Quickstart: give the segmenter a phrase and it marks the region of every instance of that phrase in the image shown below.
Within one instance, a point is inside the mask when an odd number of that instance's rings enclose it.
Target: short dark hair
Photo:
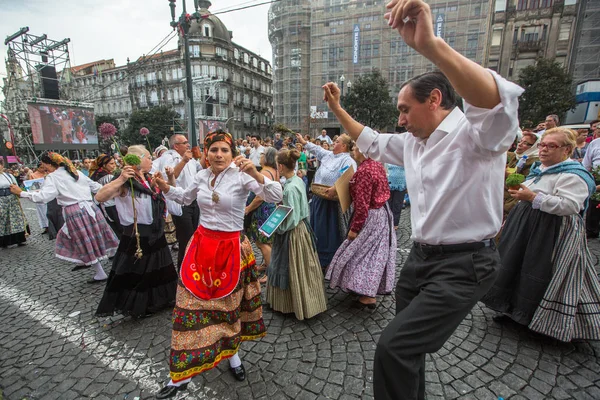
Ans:
[[[260,135],[254,134],[250,136],[252,137],[250,138],[254,138],[260,141],[261,139]]]
[[[429,97],[431,93],[434,89],[438,89],[442,95],[441,106],[443,109],[450,110],[456,106],[458,97],[448,78],[441,71],[436,71],[432,72],[428,72],[417,76],[405,82],[400,89],[408,85],[411,87],[414,96],[420,103],[424,103]]]
[[[597,119],[590,122],[590,128],[593,127],[591,126],[600,122],[600,120]]]

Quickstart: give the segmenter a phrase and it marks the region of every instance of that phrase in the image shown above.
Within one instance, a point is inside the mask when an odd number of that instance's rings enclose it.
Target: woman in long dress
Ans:
[[[108,280],[100,262],[114,254],[118,246],[118,240],[107,223],[100,209],[93,203],[91,193],[97,192],[102,186],[77,171],[71,162],[56,153],[44,153],[41,158],[42,166],[49,173],[40,191],[34,192],[24,192],[16,185],[12,185],[10,189],[12,193],[37,203],[47,203],[54,199],[63,207],[64,224],[58,234],[55,246],[55,254],[57,258],[77,264],[92,265],[95,269],[95,276],[87,283],[96,283]]]
[[[164,198],[158,188],[150,184],[151,180],[148,174],[152,166],[151,154],[142,146],[130,146],[127,153],[141,157],[139,169],[126,165],[119,176],[99,190],[95,197],[97,202],[105,202],[113,198],[123,228],[123,232],[103,296],[96,311],[96,316],[109,316],[118,313],[136,318],[144,317],[174,304],[177,284],[177,275],[164,233],[166,206]],[[140,236],[141,255],[135,255],[138,249],[131,190],[132,184],[135,201],[135,211],[137,215],[137,230]]]
[[[280,183],[272,181],[258,172],[252,162],[242,156],[237,156],[237,149],[230,134],[220,131],[208,133],[204,143],[204,149],[209,167],[197,173],[192,184],[186,188],[172,187],[157,173],[153,178],[168,199],[183,204],[191,204],[195,199],[200,209],[200,224],[187,248],[181,269],[173,315],[173,326],[170,359],[171,380],[156,396],[157,400],[175,396],[177,392],[186,388],[193,376],[213,368],[229,357],[230,369],[236,380],[245,380],[245,370],[237,353],[241,342],[260,338],[267,333],[262,317],[261,291],[251,245],[243,231],[243,220],[246,201],[250,190],[268,202],[276,203],[282,200],[282,189]]]
[[[327,271],[326,279],[330,280],[330,288],[340,287],[343,291],[350,291],[359,295],[359,306],[366,306],[374,309],[376,305],[376,295],[389,294],[394,287],[396,252],[396,236],[393,226],[393,215],[387,202],[390,196],[390,192],[385,170],[382,164],[367,158],[355,146],[354,151],[354,158],[360,166],[350,181],[350,191],[354,207],[354,211],[347,238],[337,251]]]
[[[503,229],[498,248],[503,263],[495,283],[482,300],[489,307],[500,312],[493,320],[499,322],[510,319],[534,331],[567,342],[575,339],[600,340],[600,285],[588,247],[581,213],[587,206],[589,197],[595,190],[594,178],[578,162],[569,159],[576,144],[576,132],[563,128],[554,128],[546,131],[539,142],[539,162],[534,163],[527,179],[519,190],[510,190],[510,194],[519,201],[509,214]]]
[[[347,216],[342,213],[339,201],[331,200],[313,195],[310,206],[310,217],[311,225],[316,237],[317,250],[322,269],[328,266],[347,233]],[[312,183],[331,187],[328,194],[331,198],[335,193],[334,185],[338,178],[351,166],[356,172],[356,164],[349,153],[354,148],[354,143],[348,135],[344,134],[336,139],[332,151],[326,150],[315,144],[307,142],[300,134],[296,134],[297,140],[309,151],[313,152],[320,164]]]
[[[294,173],[296,163],[300,157],[300,152],[296,150],[284,150],[278,152],[277,159],[280,174],[286,178],[283,195],[283,205],[293,208],[291,212],[279,227],[274,235],[273,246],[273,255],[267,273],[269,280],[267,287],[267,301],[274,310],[284,313],[294,313],[298,320],[312,317],[326,310],[327,306],[323,284],[323,275],[316,251],[313,234],[309,221],[309,208],[304,181]]]
[[[10,190],[11,185],[16,185],[17,181],[12,174],[5,172],[4,167],[4,162],[2,157],[0,157],[0,247],[5,248],[12,245],[23,245],[26,241],[26,224],[18,198]]]

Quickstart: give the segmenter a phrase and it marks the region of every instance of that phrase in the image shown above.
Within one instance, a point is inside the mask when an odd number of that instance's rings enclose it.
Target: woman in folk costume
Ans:
[[[327,271],[326,279],[330,280],[330,288],[339,287],[343,290],[359,294],[358,307],[376,308],[376,296],[390,293],[394,287],[397,239],[393,226],[393,215],[387,202],[390,196],[390,191],[385,170],[382,164],[366,157],[355,147],[353,151],[355,160],[360,165],[350,182],[350,189],[354,210],[347,238],[337,251]]]
[[[151,154],[142,146],[130,146],[127,153],[140,157],[141,162],[139,167],[126,166],[119,176],[99,190],[95,197],[98,202],[105,202],[113,198],[123,228],[123,232],[104,293],[96,312],[96,316],[110,316],[116,312],[138,318],[146,316],[166,307],[173,306],[177,284],[177,275],[164,233],[166,206],[164,198],[156,186],[152,186],[149,172],[152,166]],[[138,248],[133,212],[137,213],[137,231],[140,236]],[[135,202],[135,211],[132,202],[131,186],[133,186]]]
[[[89,173],[89,177],[103,186],[112,181],[114,175],[113,175],[117,168],[116,162],[112,156],[104,154],[100,154],[92,164]],[[111,199],[102,203],[101,207],[104,213],[108,223],[120,240],[124,228],[121,226],[115,200]]]
[[[251,245],[243,232],[243,223],[246,200],[250,190],[267,202],[281,202],[282,190],[280,183],[272,181],[258,172],[252,162],[242,156],[237,156],[237,149],[230,134],[219,130],[208,134],[204,142],[204,149],[209,167],[197,173],[193,183],[186,188],[170,187],[158,173],[153,177],[167,198],[182,204],[191,204],[195,199],[200,209],[200,224],[188,246],[182,265],[173,315],[173,327],[170,359],[171,381],[155,397],[161,399],[172,397],[185,388],[193,376],[213,368],[223,359],[230,358],[231,371],[237,380],[245,380],[245,371],[237,352],[242,341],[257,339],[265,335],[266,330],[262,317],[261,291]]]
[[[48,173],[42,189],[37,192],[24,192],[16,185],[11,185],[11,192],[22,197],[37,203],[47,203],[56,198],[59,205],[63,207],[64,224],[58,234],[55,246],[56,258],[79,264],[91,265],[95,267],[95,276],[87,283],[94,283],[105,281],[107,277],[100,262],[110,256],[114,255],[118,245],[118,240],[107,223],[101,211],[92,201],[92,192],[97,192],[102,186],[77,171],[70,161],[56,153],[44,153],[41,158],[42,166]]]
[[[326,310],[327,306],[323,284],[323,275],[320,265],[309,220],[309,208],[304,181],[293,172],[300,157],[300,151],[283,149],[277,154],[277,161],[280,175],[286,178],[283,195],[283,205],[291,207],[292,211],[275,232],[273,242],[273,255],[267,273],[269,280],[267,288],[267,301],[275,311],[286,313],[294,313],[297,319],[301,320],[312,317]]]
[[[519,190],[510,190],[510,194],[519,201],[509,214],[503,229],[498,248],[502,261],[502,265],[495,283],[481,301],[489,307],[502,313],[494,317],[495,322],[511,319],[539,333],[567,342],[575,339],[600,340],[600,283],[587,244],[584,224],[581,215],[596,187],[593,177],[580,163],[569,159],[576,144],[576,132],[563,128],[553,128],[545,131],[539,143],[539,161],[532,166],[529,176]]]
[[[0,156],[0,247],[4,248],[13,245],[24,245],[26,242],[26,232],[27,226],[18,198],[13,195],[10,189],[11,185],[16,185],[17,182],[13,175],[4,171],[4,160]]]

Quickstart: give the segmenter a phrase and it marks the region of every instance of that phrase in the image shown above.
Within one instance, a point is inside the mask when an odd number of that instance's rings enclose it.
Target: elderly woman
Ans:
[[[539,136],[530,131],[523,131],[522,137],[517,146],[515,152],[508,152],[507,154],[506,175],[517,172],[525,176],[528,175],[531,167],[535,162],[539,161],[538,154],[538,149],[537,145],[539,141]],[[507,187],[505,185],[504,196],[504,205],[503,210],[504,214],[503,219],[505,220],[512,208],[517,204],[518,200],[513,197],[509,192]],[[521,167],[519,163],[525,156],[525,164]]]
[[[152,159],[149,151],[143,146],[129,146],[128,152],[141,158],[139,169],[127,165],[118,177],[106,184],[98,192],[95,197],[98,202],[105,203],[110,200],[114,201],[123,231],[104,293],[96,312],[96,316],[110,316],[116,313],[137,318],[144,317],[174,304],[177,285],[177,275],[164,233],[166,206],[164,198],[157,187],[151,185],[149,172],[152,166]],[[137,230],[140,236],[139,247],[141,254],[137,253],[138,245],[134,223],[134,213],[137,213]],[[132,201],[132,194],[135,199],[135,211]]]
[[[249,239],[254,242],[261,252],[263,259],[263,264],[257,269],[264,272],[270,263],[271,255],[271,249],[272,239],[265,236],[259,232],[259,229],[275,209],[276,205],[274,203],[266,202],[260,197],[253,192],[250,192],[245,210],[245,222],[244,230]],[[279,177],[276,160],[277,150],[273,147],[268,147],[260,157],[260,164],[262,168],[260,173],[272,181],[279,182]]]
[[[63,206],[64,224],[58,234],[55,246],[55,254],[57,258],[78,264],[83,264],[95,267],[95,276],[87,283],[95,283],[106,281],[107,277],[100,262],[108,257],[113,256],[118,246],[118,240],[108,225],[101,211],[93,202],[91,193],[97,192],[102,186],[76,170],[71,162],[56,153],[46,153],[41,156],[42,166],[48,173],[42,189],[36,192],[24,192],[16,185],[12,185],[10,189],[12,193],[37,203],[47,203],[56,198],[59,206]]]
[[[566,342],[576,339],[600,340],[600,285],[588,250],[581,212],[587,207],[588,197],[596,190],[593,178],[578,162],[569,160],[575,146],[576,134],[572,131],[561,127],[546,130],[538,144],[540,161],[534,164],[526,181],[519,190],[510,190],[510,194],[519,201],[507,218],[499,245],[502,266],[495,284],[482,301],[489,307],[504,313],[494,318],[497,322],[509,318],[537,332]]]
[[[311,203],[310,221],[317,240],[317,249],[322,269],[328,266],[347,233],[347,218],[341,211],[339,202],[316,196],[313,196]],[[332,187],[328,191],[327,196],[332,198],[336,192],[334,185],[338,178],[351,166],[356,171],[356,163],[352,158],[349,152],[353,150],[354,143],[346,133],[338,137],[333,145],[333,151],[324,150],[318,145],[306,142],[300,134],[296,134],[297,140],[309,151],[313,152],[320,163],[319,168],[316,172],[313,183]]]
[[[339,287],[343,290],[359,294],[358,305],[368,307],[372,309],[376,307],[376,295],[389,294],[394,286],[396,253],[396,237],[393,227],[393,215],[387,202],[390,197],[390,191],[385,170],[382,164],[366,157],[355,147],[353,151],[354,157],[359,166],[350,183],[350,189],[354,210],[347,237],[335,254],[327,271],[326,279],[330,280],[330,288]]]
[[[278,228],[274,235],[273,248],[273,257],[268,269],[269,283],[267,287],[267,301],[275,311],[286,313],[294,313],[298,320],[312,317],[326,310],[327,306],[323,283],[323,275],[314,244],[312,230],[309,223],[309,208],[304,181],[293,172],[300,157],[300,151],[283,149],[277,154],[277,162],[281,175],[286,178],[283,194],[283,205],[291,207],[292,211]]]
[[[91,179],[99,183],[103,186],[112,181],[113,175],[117,168],[116,162],[112,156],[104,154],[101,154],[92,164],[89,174]],[[116,235],[120,239],[123,231],[123,227],[120,223],[118,212],[115,204],[115,200],[110,199],[100,205],[103,211],[107,221]]]
[[[13,195],[10,189],[11,185],[16,185],[17,182],[13,175],[5,171],[3,158],[0,156],[0,247],[5,248],[12,245],[23,245],[26,241],[26,222],[18,198]]]
[[[254,268],[255,260],[250,242],[243,233],[243,219],[246,200],[250,191],[269,203],[276,203],[282,200],[282,189],[280,184],[259,173],[251,161],[237,154],[237,150],[229,133],[217,131],[208,134],[204,142],[204,149],[209,167],[197,173],[192,184],[185,188],[169,186],[157,172],[154,179],[167,198],[183,204],[191,204],[195,199],[200,209],[200,224],[188,246],[181,269],[173,318],[173,328],[170,360],[171,380],[157,395],[157,400],[175,396],[178,391],[185,389],[192,377],[215,367],[224,359],[229,358],[230,368],[236,380],[245,380],[245,370],[237,353],[241,342],[259,338],[267,334],[262,315],[261,291],[257,273]]]

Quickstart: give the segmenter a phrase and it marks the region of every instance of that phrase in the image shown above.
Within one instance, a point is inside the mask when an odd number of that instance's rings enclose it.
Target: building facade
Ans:
[[[579,10],[577,27],[575,36],[573,57],[571,57],[572,63],[570,69],[573,75],[574,84],[579,84],[589,80],[596,80],[600,79],[600,0],[580,0],[581,4]]]
[[[200,1],[202,19],[193,22],[189,32],[189,48],[193,82],[194,108],[196,123],[206,120],[224,122],[235,137],[242,137],[247,134],[268,134],[273,118],[272,71],[269,61],[232,41],[232,34],[221,21],[208,10],[212,4],[208,1]],[[188,117],[186,98],[184,51],[183,40],[180,40],[177,49],[141,57],[123,66],[106,67],[105,61],[86,64],[86,68],[73,67],[70,82],[63,89],[69,99],[94,103],[97,115],[110,115],[124,125],[133,111],[147,109],[158,106],[172,107],[185,121]],[[173,121],[173,131],[181,130],[182,122]],[[165,127],[165,136],[170,131]]]
[[[575,0],[494,0],[494,10],[491,23],[490,32],[489,53],[486,65],[508,79],[517,80],[520,72],[525,67],[534,65],[538,58],[548,58],[554,60],[568,69],[573,55],[572,51],[579,5]]]
[[[269,37],[273,48],[275,99],[275,119],[292,129],[314,134],[322,128],[337,132],[340,126],[323,103],[321,86],[328,81],[337,82],[344,91],[351,90],[352,84],[358,77],[375,69],[380,70],[390,85],[390,101],[395,98],[401,85],[407,80],[419,74],[434,70],[434,65],[406,45],[395,30],[390,29],[383,17],[386,2],[382,0],[281,0],[271,6],[269,13]],[[443,38],[457,51],[478,63],[483,63],[486,58],[490,12],[490,2],[486,0],[460,0],[451,2],[434,0],[428,2],[432,9],[434,26],[437,35]]]

